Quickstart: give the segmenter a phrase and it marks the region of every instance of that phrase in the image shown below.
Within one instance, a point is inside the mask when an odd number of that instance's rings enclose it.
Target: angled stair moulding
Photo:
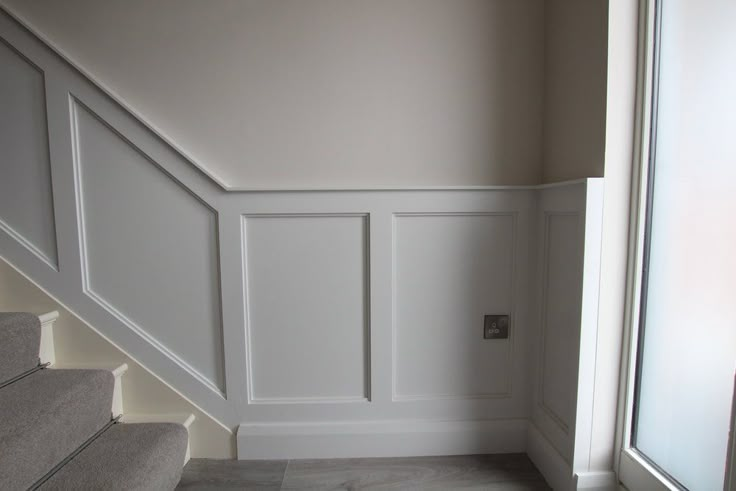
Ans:
[[[291,442],[301,442],[300,456],[333,455],[351,451],[349,436],[364,442],[352,452],[375,456],[396,453],[503,451],[556,452],[544,475],[560,471],[554,465],[568,466],[562,474],[572,482],[572,463],[583,460],[589,431],[593,361],[579,352],[594,340],[592,278],[586,274],[594,265],[596,224],[600,203],[587,198],[602,189],[602,179],[588,179],[543,186],[225,192],[146,125],[45,47],[0,10],[0,36],[46,73],[48,120],[53,186],[54,217],[62,268],[53,271],[16,236],[0,226],[0,255],[118,346],[225,427],[239,430],[241,457],[288,457]],[[482,340],[484,314],[511,314],[511,333],[507,340]],[[572,343],[564,345],[544,331],[568,323]],[[408,422],[412,440],[403,444],[393,422]],[[414,340],[435,355],[437,367],[411,347]],[[323,375],[327,384],[297,383],[292,382],[308,375]],[[538,263],[558,259],[545,283]],[[441,378],[430,375],[445,362],[452,365]],[[451,278],[442,298],[437,278]],[[544,240],[548,231],[549,255],[536,249]],[[373,438],[367,428],[391,435],[386,439]],[[536,288],[544,282],[552,291],[545,297]],[[554,309],[564,302],[575,316]],[[488,440],[470,438],[476,429]],[[451,435],[443,448],[438,435]],[[41,229],[45,222],[38,217],[32,226]],[[123,413],[122,403],[115,402],[114,413]],[[268,358],[271,353],[282,353],[285,359]],[[311,350],[298,350],[316,339]],[[458,360],[476,360],[461,367]],[[333,298],[347,298],[335,306]]]
[[[0,161],[0,173],[3,177],[0,181],[0,229],[12,236],[30,252],[54,270],[58,270],[58,258],[54,203],[52,189],[46,102],[46,75],[42,69],[0,37],[0,64],[3,68],[3,77],[0,83],[0,107],[4,108],[0,114],[0,146],[3,150],[3,157]]]
[[[118,318],[145,337],[149,337],[182,363],[186,364],[216,391],[225,392],[223,371],[217,239],[217,212],[174,179],[87,109],[75,103],[73,110],[77,127],[77,170],[79,182],[84,277],[87,294]]]

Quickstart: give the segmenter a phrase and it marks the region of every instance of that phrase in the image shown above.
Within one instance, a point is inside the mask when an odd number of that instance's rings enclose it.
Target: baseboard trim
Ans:
[[[237,434],[238,459],[354,458],[363,457],[387,457],[511,453],[525,452],[527,421],[523,419],[502,420],[472,421],[404,421],[325,423],[260,423],[240,425]]]
[[[570,491],[574,489],[575,485],[573,478],[572,468],[557,450],[531,421],[528,426],[526,446],[526,453],[541,473],[550,486],[556,491]]]
[[[604,471],[582,472],[575,474],[575,490],[598,491],[613,491],[618,489],[618,480],[614,470]]]

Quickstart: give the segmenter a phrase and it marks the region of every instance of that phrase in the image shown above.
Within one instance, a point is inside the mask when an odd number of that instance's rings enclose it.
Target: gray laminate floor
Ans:
[[[533,491],[550,489],[526,455],[522,454],[492,455],[359,459],[305,460],[277,461],[240,461],[193,459],[186,466],[178,489],[195,490],[430,490],[452,490]]]

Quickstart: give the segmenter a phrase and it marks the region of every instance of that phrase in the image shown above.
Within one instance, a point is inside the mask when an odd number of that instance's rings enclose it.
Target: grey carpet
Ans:
[[[110,371],[100,370],[62,370],[44,369],[0,389],[0,489],[26,489],[76,449],[97,431],[110,421],[114,378]]]
[[[182,425],[170,423],[144,423],[140,424],[115,424],[66,465],[40,488],[44,490],[100,490],[113,491],[174,490],[180,478],[188,440],[188,432]]]
[[[0,383],[1,383],[37,366],[40,345],[41,327],[38,317],[32,314],[26,313],[9,312],[0,314]]]

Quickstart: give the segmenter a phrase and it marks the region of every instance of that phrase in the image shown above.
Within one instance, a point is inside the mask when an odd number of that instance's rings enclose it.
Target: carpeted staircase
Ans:
[[[112,414],[115,377],[110,370],[84,369],[52,369],[40,365],[41,322],[37,316],[25,313],[0,313],[0,490],[41,489],[50,490],[173,490],[179,482],[188,447],[188,431],[183,425],[172,423],[120,423]]]

